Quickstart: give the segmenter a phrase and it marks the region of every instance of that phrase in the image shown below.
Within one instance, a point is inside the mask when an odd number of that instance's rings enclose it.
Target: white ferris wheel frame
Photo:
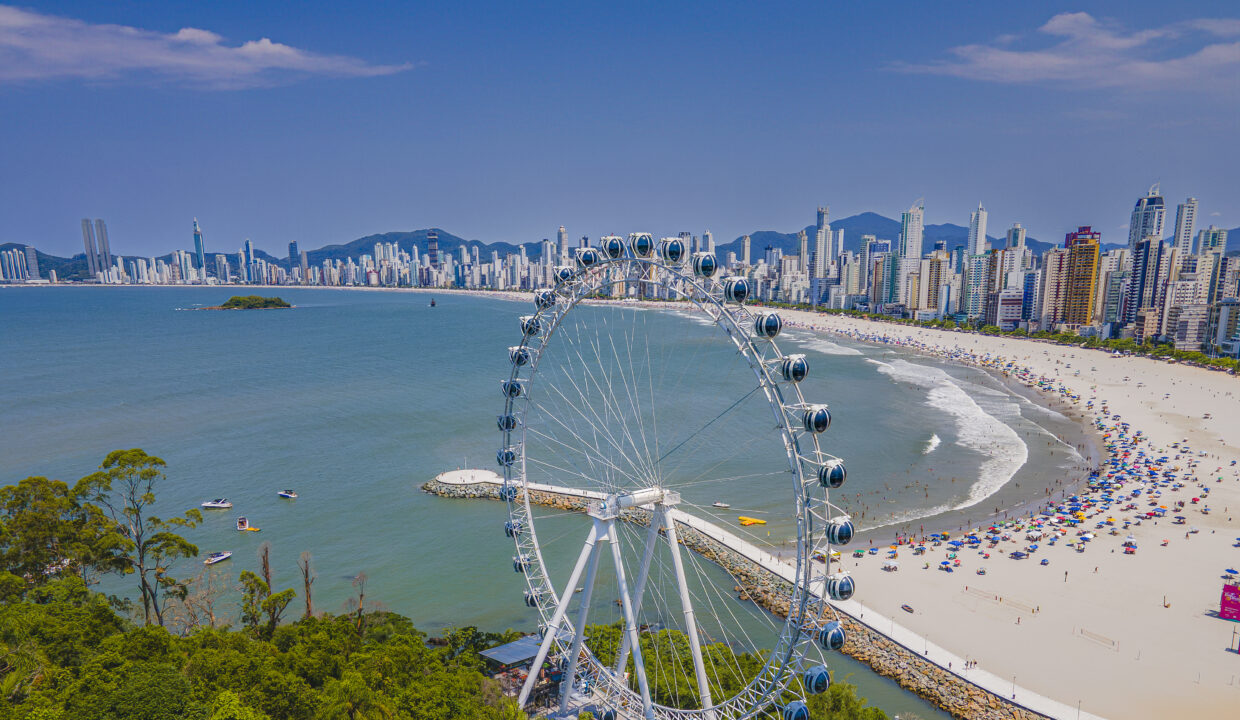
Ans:
[[[528,589],[526,600],[539,611],[543,642],[518,700],[523,707],[547,656],[563,656],[569,661],[562,684],[562,711],[567,710],[573,686],[580,677],[592,684],[592,701],[614,711],[617,717],[656,720],[746,720],[787,702],[792,680],[803,667],[818,631],[838,616],[827,597],[826,587],[832,547],[826,532],[834,519],[848,518],[830,502],[830,489],[818,483],[818,469],[839,464],[841,459],[822,450],[817,433],[804,428],[803,414],[814,406],[806,403],[797,382],[785,380],[778,371],[786,356],[774,341],[753,331],[757,315],[741,302],[727,301],[722,281],[695,273],[685,252],[680,262],[669,262],[650,244],[651,253],[641,257],[626,243],[624,252],[616,258],[599,249],[584,263],[579,249],[576,268],[558,267],[556,285],[536,292],[536,319],[542,327],[535,335],[523,332],[520,348],[528,351],[527,363],[514,363],[505,390],[504,417],[516,419],[514,427],[502,427],[503,448],[515,451],[513,462],[504,465],[502,496],[508,507],[510,529]],[[542,353],[565,317],[579,303],[618,283],[645,294],[655,287],[688,299],[723,331],[750,367],[770,406],[785,448],[792,484],[796,522],[796,572],[786,620],[763,668],[734,697],[711,700],[676,537],[676,492],[642,496],[642,491],[618,497],[619,503],[593,502],[588,514],[595,520],[564,592],[558,595],[546,570],[530,504],[525,463],[525,412]],[[698,709],[679,709],[653,703],[648,689],[635,622],[650,561],[661,530],[665,532],[671,551],[703,706]],[[622,647],[615,667],[606,667],[581,643],[601,543],[613,539],[620,512],[629,507],[649,509],[651,522],[633,601],[629,595],[619,543],[610,541],[625,622]],[[567,623],[568,608],[584,569],[586,580],[575,623]],[[639,691],[630,690],[623,677],[629,651],[633,653]],[[521,393],[515,397],[506,390],[511,383],[521,383]],[[815,556],[826,558],[825,566],[814,567]],[[584,650],[585,663],[577,664]]]

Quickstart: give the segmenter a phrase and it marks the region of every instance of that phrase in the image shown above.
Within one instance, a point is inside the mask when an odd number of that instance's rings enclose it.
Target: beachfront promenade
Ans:
[[[843,602],[830,602],[834,608],[875,632],[897,643],[911,653],[933,663],[941,669],[989,693],[1044,716],[1066,720],[1077,718],[1087,720],[1099,718],[1074,704],[1070,706],[1015,684],[1013,677],[1001,677],[978,667],[965,671],[966,659],[931,642],[923,636],[897,623],[893,619],[865,606],[855,599]],[[672,516],[678,523],[693,529],[720,544],[736,555],[752,562],[781,580],[792,584],[796,575],[795,567],[768,551],[759,547],[714,523],[672,508]],[[461,486],[478,485],[498,489],[503,482],[499,476],[488,470],[467,469],[443,473],[435,479],[441,484]],[[529,483],[528,490],[588,500],[603,499],[603,493],[536,483]]]

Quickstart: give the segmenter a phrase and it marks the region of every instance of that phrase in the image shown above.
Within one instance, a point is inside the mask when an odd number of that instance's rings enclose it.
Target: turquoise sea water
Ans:
[[[421,483],[447,468],[492,467],[498,438],[493,419],[502,406],[497,383],[508,375],[507,347],[518,342],[517,316],[531,312],[529,303],[440,293],[432,310],[426,294],[290,289],[277,293],[298,307],[292,311],[193,312],[182,310],[227,300],[229,289],[167,288],[25,288],[0,290],[0,374],[5,384],[0,425],[0,483],[40,474],[71,482],[91,472],[111,449],[138,446],[168,461],[168,480],[159,493],[160,511],[170,515],[222,495],[236,503],[234,511],[206,511],[206,521],[189,536],[203,551],[234,550],[231,572],[255,566],[258,545],[271,543],[277,585],[299,587],[295,561],[303,550],[314,555],[316,605],[320,610],[341,611],[358,573],[367,573],[367,596],[430,630],[455,625],[532,629],[535,615],[520,601],[524,583],[509,567],[513,548],[501,530],[504,512],[497,502],[443,500],[417,491]],[[887,349],[833,342],[794,329],[785,333],[784,350],[805,352],[813,368],[803,387],[807,397],[831,403],[834,416],[827,447],[848,461],[849,481],[837,501],[877,538],[888,538],[897,525],[914,528],[1012,505],[1078,461],[1052,437],[1071,428],[1063,417],[1035,407],[982,373]],[[713,353],[711,329],[674,313],[614,308],[583,308],[580,316],[594,328],[609,322],[658,338],[659,366],[681,370],[664,390],[684,393],[684,427],[731,404],[734,360]],[[685,497],[704,510],[715,497],[728,499],[738,511],[769,514],[771,524],[751,536],[777,549],[793,532],[779,514],[789,500],[750,471],[725,439],[773,432],[771,416],[759,417],[750,400],[688,445],[677,472],[710,476],[702,457],[733,457],[726,483],[699,482]],[[845,657],[831,663],[888,712],[915,711],[925,717],[945,716]],[[548,519],[548,557],[567,565],[580,546],[578,519]],[[262,533],[236,533],[232,523],[244,513]],[[286,486],[301,493],[295,502],[275,497]],[[670,443],[680,437],[674,428],[662,428]],[[968,505],[945,518],[933,513]]]

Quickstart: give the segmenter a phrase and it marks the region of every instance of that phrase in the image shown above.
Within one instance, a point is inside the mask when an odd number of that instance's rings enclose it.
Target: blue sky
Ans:
[[[247,238],[278,255],[294,239],[311,248],[372,233],[436,226],[481,241],[536,242],[566,224],[571,236],[711,229],[722,241],[758,228],[791,231],[812,222],[817,204],[828,203],[835,218],[870,210],[894,217],[924,195],[928,223],[965,223],[979,200],[989,209],[991,235],[1019,221],[1041,240],[1058,240],[1076,225],[1091,224],[1121,243],[1133,201],[1158,180],[1170,205],[1196,195],[1204,223],[1240,225],[1240,12],[1234,2],[1016,3],[537,3],[113,2],[0,6],[0,242],[28,242],[56,255],[81,251],[80,217],[105,217],[114,251],[145,255],[190,246],[191,219],[201,220],[210,250],[233,251]]]

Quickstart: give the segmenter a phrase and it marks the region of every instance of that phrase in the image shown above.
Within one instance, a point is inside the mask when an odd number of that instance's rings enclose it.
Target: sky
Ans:
[[[304,250],[382,232],[437,227],[469,239],[521,243],[552,237],[562,223],[572,236],[711,230],[721,242],[755,230],[793,231],[812,223],[821,203],[837,218],[869,210],[893,217],[924,196],[927,222],[965,224],[980,201],[988,210],[992,236],[1019,221],[1038,239],[1056,241],[1080,224],[1102,230],[1104,242],[1124,242],[1131,205],[1157,181],[1172,208],[1191,194],[1200,200],[1199,225],[1240,226],[1240,8],[1234,2],[994,3],[701,3],[201,2],[112,0],[0,6],[0,242],[30,243],[51,254],[81,253],[80,218],[105,218],[114,252],[145,255],[192,247],[191,220],[199,219],[210,251],[235,251],[247,239],[278,256],[296,239]]]

